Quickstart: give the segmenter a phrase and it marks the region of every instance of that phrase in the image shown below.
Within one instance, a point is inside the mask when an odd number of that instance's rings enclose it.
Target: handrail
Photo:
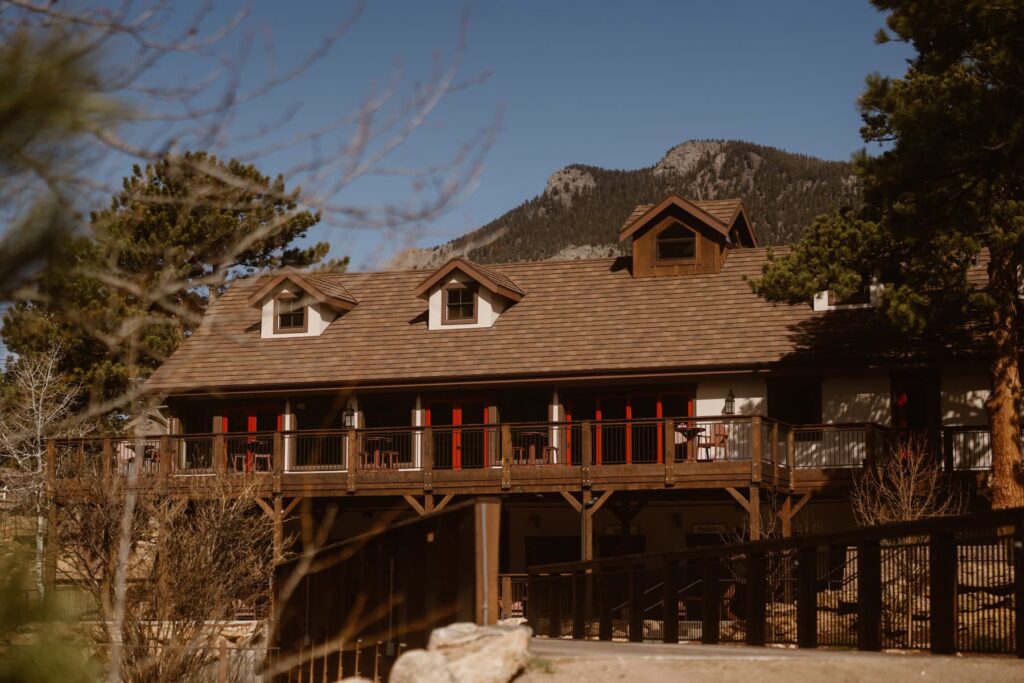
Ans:
[[[575,572],[591,569],[614,567],[628,567],[649,562],[668,562],[681,560],[714,558],[780,551],[839,544],[853,545],[867,541],[875,542],[900,537],[929,535],[935,533],[952,533],[977,530],[982,527],[1011,526],[1024,523],[1024,507],[954,516],[949,516],[851,529],[835,532],[803,535],[787,538],[778,538],[720,546],[715,546],[652,554],[637,554],[573,562],[556,563],[527,567],[530,575]]]

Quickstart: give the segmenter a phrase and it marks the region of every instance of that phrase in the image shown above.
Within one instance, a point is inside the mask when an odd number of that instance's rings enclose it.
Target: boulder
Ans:
[[[480,626],[470,623],[458,623],[432,631],[427,648],[432,652],[443,655],[448,663],[448,670],[455,683],[508,683],[527,662],[529,655],[529,642],[532,634],[528,627]]]
[[[413,649],[407,651],[400,656],[392,667],[389,677],[389,683],[454,683],[454,679],[448,669],[449,664],[445,656],[439,653],[421,649]]]

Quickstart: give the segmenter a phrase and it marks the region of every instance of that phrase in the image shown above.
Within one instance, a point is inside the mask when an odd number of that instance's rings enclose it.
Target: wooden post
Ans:
[[[753,452],[751,459],[751,481],[756,483],[761,481],[761,475],[763,452],[762,429],[762,420],[760,415],[755,415],[751,417],[751,427]]]
[[[678,600],[680,567],[678,562],[670,559],[666,562],[664,574],[662,599],[663,607],[663,643],[679,643],[679,619]]]
[[[283,521],[283,502],[280,494],[273,496],[273,539],[274,563],[280,563],[283,557],[283,544],[284,540]]]
[[[874,467],[876,462],[877,455],[875,452],[875,441],[876,443],[874,424],[869,422],[865,427],[865,467]]]
[[[748,513],[750,526],[750,541],[756,541],[761,539],[761,524],[760,501],[759,497],[760,491],[758,485],[752,485],[749,490],[749,509]]]
[[[791,427],[787,433],[786,459],[787,465],[787,471],[789,479],[788,484],[791,493],[795,486],[796,480],[795,453],[795,430]]]
[[[797,553],[797,638],[798,646],[802,648],[817,648],[817,642],[817,547],[800,547]]]
[[[606,641],[611,641],[613,637],[613,627],[612,610],[614,606],[608,593],[613,582],[613,579],[601,570],[596,576],[596,584],[598,588],[598,608],[599,630],[599,640]]]
[[[572,594],[573,606],[573,625],[572,638],[581,640],[586,639],[586,624],[589,618],[589,607],[587,597],[587,575],[586,570],[581,570],[574,573],[573,578],[573,590]]]
[[[952,473],[955,467],[954,450],[954,432],[948,428],[942,431],[943,451],[943,458],[945,465],[946,473]]]
[[[592,492],[588,489],[581,492],[580,522],[581,544],[581,561],[587,562],[593,560],[593,512],[591,508],[593,502],[592,497]]]
[[[422,467],[424,476],[423,487],[424,492],[428,492],[432,491],[432,479],[434,463],[434,444],[432,428],[428,426],[423,429]]]
[[[350,493],[355,493],[357,484],[358,456],[357,434],[356,430],[349,428],[346,434],[346,443],[347,491]]]
[[[720,616],[720,601],[721,597],[718,573],[718,558],[706,558],[702,564],[702,630],[701,641],[705,644],[717,644],[719,640]]]
[[[932,654],[955,654],[957,649],[957,567],[956,544],[954,534],[947,532],[938,532],[931,535],[929,546],[929,556],[930,645]]]
[[[857,546],[857,584],[858,610],[857,614],[858,646],[859,650],[877,651],[881,650],[881,608],[882,588],[880,543],[876,540],[867,540]]]
[[[500,611],[502,619],[509,617],[511,612],[512,600],[511,575],[503,575],[500,577],[501,589],[501,598]]]
[[[583,421],[580,428],[581,434],[581,486],[584,488],[589,488],[591,484],[591,465],[593,461],[593,437],[591,425],[590,421]]]
[[[101,470],[103,480],[109,480],[111,473],[111,465],[113,458],[113,454],[111,440],[108,436],[102,439],[102,456]],[[140,468],[144,461],[144,457],[139,457],[139,464]]]
[[[777,487],[779,484],[779,453],[778,442],[779,424],[773,421],[771,426],[770,447],[772,466],[772,477],[773,485]]]
[[[172,449],[172,442],[170,436],[164,435],[160,437],[158,473],[162,476],[170,476],[172,472],[174,459]]]
[[[501,449],[501,487],[506,490],[511,488],[511,464],[512,442],[510,425],[504,424],[500,427]]]
[[[548,630],[548,636],[552,638],[559,638],[561,635],[561,603],[560,588],[558,585],[560,577],[554,574],[549,574],[547,579],[548,593],[548,613],[549,617]]]
[[[1018,521],[1011,540],[1012,558],[1014,573],[1014,589],[1015,633],[1016,653],[1019,658],[1024,658],[1024,521]]]
[[[227,453],[225,437],[223,433],[214,434],[214,446],[213,450],[214,456],[214,464],[213,462],[214,471],[218,473],[224,473],[227,469]]]
[[[665,418],[663,426],[663,452],[662,456],[665,476],[665,486],[673,486],[675,482],[674,470],[675,458],[675,435],[673,418]]]
[[[629,605],[628,638],[629,642],[643,642],[643,593],[640,574],[641,569],[639,565],[633,563],[630,567],[629,580],[629,588],[630,592]]]
[[[782,538],[790,538],[792,535],[792,505],[791,496],[787,494],[784,498],[782,508],[779,512],[779,516],[781,521],[782,531]]]
[[[272,467],[272,471],[279,474],[284,472],[285,468],[284,436],[280,431],[276,431],[273,436]]]
[[[767,558],[763,552],[750,552],[747,556],[747,614],[746,645],[763,646],[765,643],[765,629],[767,594]]]

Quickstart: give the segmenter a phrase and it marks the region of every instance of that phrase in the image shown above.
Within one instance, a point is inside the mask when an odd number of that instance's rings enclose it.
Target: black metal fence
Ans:
[[[497,500],[481,499],[449,506],[442,511],[389,526],[318,550],[312,557],[302,554],[278,567],[276,583],[279,597],[278,614],[279,680],[335,680],[345,676],[385,677],[398,653],[405,648],[425,647],[430,631],[437,627],[458,621],[493,623],[499,618],[498,560],[500,504]]]
[[[585,639],[676,642],[696,639],[704,643],[793,644],[803,647],[834,646],[871,649],[919,649],[941,654],[968,652],[1024,655],[1024,508],[863,528],[845,532],[696,549],[659,555],[640,555],[529,568],[527,619],[539,635]]]

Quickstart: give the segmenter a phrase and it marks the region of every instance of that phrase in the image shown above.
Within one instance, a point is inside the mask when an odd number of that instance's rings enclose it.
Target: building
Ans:
[[[754,296],[746,279],[759,275],[770,250],[758,246],[740,200],[692,201],[673,195],[654,205],[638,206],[620,230],[631,256],[612,259],[482,265],[457,257],[435,271],[326,274],[293,272],[239,280],[212,305],[201,326],[148,381],[147,389],[166,398],[171,433],[162,439],[159,471],[176,476],[219,471],[264,473],[265,509],[281,523],[300,498],[314,498],[314,511],[336,502],[340,512],[333,535],[344,538],[397,509],[424,514],[461,495],[503,496],[501,571],[515,573],[531,564],[629,552],[658,552],[778,529],[788,535],[796,524],[826,530],[851,523],[848,489],[852,472],[883,451],[893,435],[917,434],[950,468],[973,480],[990,460],[984,408],[989,382],[984,365],[968,354],[889,331],[871,309],[872,291],[860,302],[834,303],[826,293],[802,305],[775,305]]]

